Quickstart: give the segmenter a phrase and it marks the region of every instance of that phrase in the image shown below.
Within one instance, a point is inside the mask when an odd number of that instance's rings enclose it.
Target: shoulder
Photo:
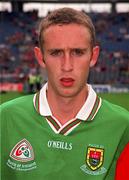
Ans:
[[[108,101],[103,99],[102,101],[102,105],[101,107],[103,111],[105,114],[106,115],[109,117],[113,117],[115,121],[115,119],[122,121],[124,120],[125,122],[126,120],[129,125],[129,111],[122,107],[115,104],[112,104],[112,103]]]
[[[111,130],[111,134],[114,130],[114,135],[115,133],[116,130],[117,136],[118,137],[120,138],[122,143],[123,143],[122,147],[128,142],[129,138],[129,111],[128,111],[122,107],[111,103],[105,100],[102,100],[102,104],[99,113],[100,111],[99,115],[99,119],[100,117],[101,121],[105,123],[106,125],[105,127]]]
[[[102,99],[102,106],[103,104],[106,109],[107,107],[109,111],[117,111],[118,113],[122,113],[126,114],[126,112],[129,116],[129,111],[122,107],[118,105],[112,103],[104,99]]]
[[[21,109],[25,109],[31,106],[33,106],[33,96],[35,95],[25,95],[27,96],[23,96],[9,101],[4,103],[0,106],[1,111],[3,112],[7,112],[9,113],[11,111],[15,111]]]

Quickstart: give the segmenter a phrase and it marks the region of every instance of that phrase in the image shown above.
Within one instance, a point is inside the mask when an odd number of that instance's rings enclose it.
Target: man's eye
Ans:
[[[50,55],[55,56],[60,56],[61,55],[61,51],[59,50],[53,50],[55,51],[51,51],[50,54]]]
[[[73,55],[77,56],[81,56],[86,52],[84,50],[80,49],[74,49],[72,52]]]

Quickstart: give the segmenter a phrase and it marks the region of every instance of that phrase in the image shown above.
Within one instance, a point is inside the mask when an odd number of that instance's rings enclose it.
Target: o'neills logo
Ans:
[[[15,145],[10,154],[10,157],[14,159],[15,160],[23,162],[25,162],[29,161],[34,160],[34,154],[33,149],[30,143],[25,139],[22,140]]]
[[[49,148],[53,148],[65,150],[72,150],[73,146],[72,148],[72,143],[69,143],[61,141],[57,141],[49,140],[48,142],[48,146]]]

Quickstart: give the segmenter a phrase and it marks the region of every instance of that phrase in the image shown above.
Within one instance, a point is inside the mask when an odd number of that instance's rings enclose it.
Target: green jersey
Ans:
[[[47,101],[46,94],[46,84],[37,94],[25,96],[8,102],[2,105],[2,120],[1,124],[2,136],[2,152],[1,150],[2,158],[2,180],[53,180],[51,179],[60,180],[102,180],[113,180],[115,175],[116,163],[123,149],[129,141],[129,113],[124,109],[99,98],[91,87],[89,85],[89,94],[85,103],[75,118],[62,125],[60,123],[52,114]]]

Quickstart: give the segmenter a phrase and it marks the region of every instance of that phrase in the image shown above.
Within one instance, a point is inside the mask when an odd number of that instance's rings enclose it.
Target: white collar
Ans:
[[[92,120],[98,111],[101,105],[101,99],[99,98],[98,97],[94,90],[92,89],[91,85],[88,85],[88,87],[89,91],[88,96],[84,104],[76,116],[75,119],[79,119],[84,121],[88,120]],[[40,115],[45,116],[52,116],[52,113],[49,106],[46,95],[47,85],[47,83],[46,83],[39,92],[34,95],[34,99],[33,100],[35,109],[39,112]]]

